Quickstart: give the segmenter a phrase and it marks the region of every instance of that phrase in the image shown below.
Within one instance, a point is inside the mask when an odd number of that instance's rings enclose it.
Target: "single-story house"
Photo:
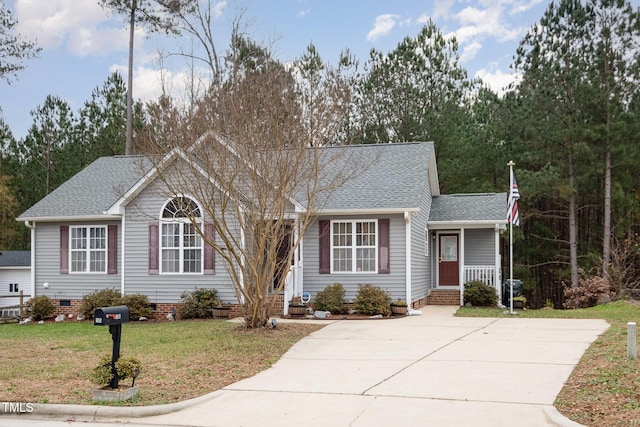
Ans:
[[[497,193],[440,195],[434,144],[429,142],[341,146],[351,157],[365,160],[370,164],[328,195],[317,212],[317,219],[306,229],[289,270],[283,302],[307,292],[311,297],[328,285],[339,282],[345,287],[347,300],[355,297],[358,284],[369,283],[386,289],[393,299],[405,299],[415,307],[427,304],[461,304],[463,283],[476,279],[484,280],[499,292],[501,263],[499,235],[506,227],[507,194]],[[181,301],[182,292],[204,287],[215,288],[223,302],[237,303],[228,274],[213,250],[200,239],[191,239],[191,247],[172,251],[172,259],[166,258],[167,232],[182,236],[181,227],[165,229],[164,225],[176,220],[176,205],[185,205],[184,195],[167,196],[160,190],[165,184],[153,170],[158,167],[141,156],[113,156],[98,159],[18,217],[32,230],[31,263],[33,270],[30,292],[34,295],[47,295],[71,314],[84,295],[103,288],[119,288],[123,294],[144,293],[161,316]],[[173,162],[190,161],[190,156],[182,148],[165,157],[164,168]],[[202,212],[201,201],[187,198],[187,203],[196,212]],[[224,139],[210,133],[211,143],[224,143]],[[332,174],[329,166],[320,173]],[[319,150],[337,150],[333,146]]]
[[[22,290],[23,302],[26,302],[30,296],[32,279],[31,278],[31,256],[30,251],[26,250],[20,251],[0,251],[0,317],[5,316],[17,316],[19,311],[20,295]]]

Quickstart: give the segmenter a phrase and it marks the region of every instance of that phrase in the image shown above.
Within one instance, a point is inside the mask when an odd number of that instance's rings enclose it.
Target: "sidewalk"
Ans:
[[[316,425],[366,427],[403,425],[414,426],[508,426],[576,425],[560,415],[553,406],[554,400],[585,350],[609,325],[603,320],[457,318],[452,316],[457,307],[428,306],[422,309],[423,314],[400,319],[336,321],[298,342],[271,369],[205,396],[176,404],[142,408],[57,405],[38,405],[34,414],[11,420],[5,415],[0,417],[0,425],[56,426],[50,418],[42,425],[38,421],[47,411],[61,421],[72,415],[76,421],[92,421],[92,425],[111,425],[112,421],[135,425],[247,427]]]

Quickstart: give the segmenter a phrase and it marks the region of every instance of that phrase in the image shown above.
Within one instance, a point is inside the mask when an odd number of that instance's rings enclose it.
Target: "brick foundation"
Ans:
[[[460,290],[452,290],[432,289],[429,295],[426,299],[428,305],[445,305],[460,306]]]
[[[82,301],[80,300],[69,300],[51,299],[55,309],[53,314],[53,318],[63,313],[67,318],[70,314],[75,318],[79,312]],[[178,313],[181,303],[152,303],[153,310],[152,319],[159,321],[167,320],[167,315],[171,313],[174,307]],[[280,316],[283,314],[284,304],[284,296],[279,294],[276,298],[274,306],[271,313],[272,316]],[[229,317],[232,318],[243,316],[240,304],[232,304]],[[69,305],[63,305],[69,303]]]

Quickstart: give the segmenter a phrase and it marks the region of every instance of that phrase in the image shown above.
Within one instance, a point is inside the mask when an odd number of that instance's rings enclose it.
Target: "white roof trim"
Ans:
[[[493,228],[502,229],[506,228],[506,219],[504,220],[477,220],[455,221],[428,221],[428,228],[431,230],[437,230],[457,228]]]
[[[135,184],[121,197],[106,211],[106,214],[117,215],[123,215],[123,207],[127,205],[129,201],[134,198],[150,183],[158,176],[160,170],[164,169],[173,159],[177,154],[178,149],[174,149],[164,156],[158,164],[154,166]]]
[[[403,214],[406,212],[416,213],[421,210],[418,208],[400,208],[384,209],[332,209],[320,210],[313,212],[317,215],[367,215],[390,214]]]
[[[439,182],[437,168],[435,152],[435,147],[431,151],[428,168],[428,172],[429,182],[432,197],[440,196]]]
[[[16,218],[17,221],[48,222],[70,222],[93,221],[120,221],[123,215],[117,214],[109,214],[105,213],[104,215],[75,216],[37,217],[22,217]]]

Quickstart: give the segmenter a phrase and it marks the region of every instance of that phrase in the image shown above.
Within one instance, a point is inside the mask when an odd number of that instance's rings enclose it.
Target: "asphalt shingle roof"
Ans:
[[[140,156],[115,156],[99,158],[22,214],[19,218],[24,220],[53,217],[87,217],[101,215],[140,179],[149,167],[149,162]]]
[[[27,267],[31,265],[31,252],[28,250],[20,250],[18,251],[0,251],[0,267]]]
[[[327,210],[373,210],[418,208],[423,194],[424,185],[428,185],[428,171],[429,159],[434,154],[433,142],[417,142],[411,143],[376,144],[368,145],[354,145],[346,147],[327,147],[328,158],[336,157],[322,171],[321,182],[330,179],[345,170],[349,176],[343,185],[328,193],[328,197],[320,198],[318,207]],[[331,151],[339,153],[335,156],[331,156]]]
[[[485,220],[497,221],[506,220],[507,208],[507,197],[506,193],[479,193],[475,194],[464,194],[442,195],[434,197],[432,201],[430,216],[428,221],[464,221]]]
[[[322,210],[341,211],[376,210],[376,211],[414,209],[419,208],[425,187],[429,185],[429,162],[434,153],[433,142],[413,142],[409,143],[358,145],[343,147],[327,147],[322,149],[325,167],[321,169],[320,187],[334,179],[336,175],[346,172],[347,176],[343,184],[318,198],[316,207]],[[22,214],[20,220],[39,220],[49,218],[64,218],[101,216],[143,177],[151,166],[151,162],[143,156],[116,156],[100,158],[91,164]],[[491,194],[460,194],[434,197],[429,221],[505,220],[506,212],[506,193]],[[294,198],[306,206],[306,193],[304,189]]]

